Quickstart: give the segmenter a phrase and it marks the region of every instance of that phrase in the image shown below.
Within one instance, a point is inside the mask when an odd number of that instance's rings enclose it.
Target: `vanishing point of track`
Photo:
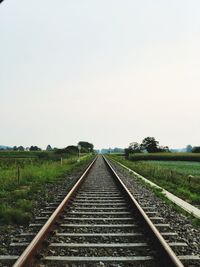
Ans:
[[[56,208],[52,207],[48,210],[44,211],[44,217],[38,217],[36,223],[31,225],[35,232],[39,231],[21,255],[14,264],[13,267],[35,266],[129,266],[149,266],[156,267],[160,266],[183,267],[183,265],[159,232],[158,230],[163,229],[164,225],[157,223],[152,224],[153,218],[156,220],[155,215],[149,210],[145,213],[117,175],[108,161],[99,155],[90,165],[69,193],[61,201]],[[26,245],[26,241],[17,247],[17,249],[22,248]]]

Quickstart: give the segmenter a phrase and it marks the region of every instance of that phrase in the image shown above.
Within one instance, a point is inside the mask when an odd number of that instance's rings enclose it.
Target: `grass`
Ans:
[[[41,153],[45,154],[43,153],[47,153],[49,152],[35,151],[17,151],[9,150],[11,151],[7,150],[0,150],[0,158],[10,158],[8,159],[13,158],[37,158]]]
[[[151,161],[149,162],[155,166],[159,166],[163,168],[170,169],[175,171],[180,172],[186,175],[191,175],[196,176],[200,178],[200,163],[196,162],[192,162],[174,161]]]
[[[111,158],[115,159],[136,172],[153,182],[178,196],[188,202],[194,205],[200,205],[200,164],[195,162],[161,161],[133,161],[127,160],[122,156],[118,156],[112,155]],[[194,176],[189,179],[188,175],[192,174]]]
[[[45,185],[49,184],[53,184],[63,179],[66,175],[70,173],[74,170],[78,170],[82,168],[88,164],[91,160],[93,156],[92,155],[88,156],[85,156],[81,158],[80,162],[77,162],[77,157],[72,157],[67,159],[63,159],[62,166],[60,161],[44,160],[30,160],[29,158],[13,160],[14,159],[0,159],[0,224],[27,224],[30,220],[32,215],[31,212],[34,205],[37,200],[36,197],[38,192],[42,192]],[[17,176],[17,171],[18,165],[20,168],[20,177],[19,182]]]
[[[128,158],[133,161],[153,160],[162,161],[164,160],[169,161],[189,161],[196,162],[194,161],[200,162],[200,153],[183,153],[177,152],[175,153],[135,153],[129,154],[129,156]]]

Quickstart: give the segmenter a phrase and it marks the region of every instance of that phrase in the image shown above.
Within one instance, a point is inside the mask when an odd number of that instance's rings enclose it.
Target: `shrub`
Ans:
[[[195,153],[200,153],[200,146],[196,146],[198,147],[193,147],[192,152]]]
[[[8,207],[5,205],[1,205],[0,208],[0,222],[2,223],[11,224],[9,223],[25,225],[28,224],[31,218],[31,214],[23,211],[23,210],[15,208]]]

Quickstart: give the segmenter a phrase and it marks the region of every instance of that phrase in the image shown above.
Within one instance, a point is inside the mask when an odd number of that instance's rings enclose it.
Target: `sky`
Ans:
[[[163,145],[167,145],[172,148],[184,147],[189,144],[194,145],[200,145],[200,34],[200,0],[170,0],[166,1],[158,0],[72,0],[37,0],[33,1],[21,0],[5,0],[0,5],[0,141],[0,145],[19,146],[37,145],[44,148],[49,144],[53,147],[65,147],[72,144],[76,145],[78,141],[88,141],[94,144],[95,148],[112,147],[127,147],[130,142],[140,142],[147,136],[154,136]]]

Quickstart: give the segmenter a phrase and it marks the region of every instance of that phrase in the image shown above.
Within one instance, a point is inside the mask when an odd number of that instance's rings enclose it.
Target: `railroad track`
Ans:
[[[72,267],[81,266],[111,266],[115,267],[130,266],[146,266],[156,267],[160,266],[175,267],[183,267],[183,265],[171,248],[185,245],[174,242],[174,233],[168,230],[169,225],[162,222],[161,218],[157,217],[155,212],[152,208],[144,204],[142,209],[117,175],[108,161],[99,155],[91,164],[72,189],[65,197],[61,194],[55,197],[56,201],[46,208],[42,213],[40,217],[35,217],[35,223],[30,224],[29,232],[21,234],[21,241],[16,243],[12,243],[13,255],[5,256],[4,261],[9,267],[9,261],[15,261],[13,267],[31,266],[35,266],[39,267],[48,266],[54,267],[59,266]],[[165,238],[169,241],[167,245]]]

